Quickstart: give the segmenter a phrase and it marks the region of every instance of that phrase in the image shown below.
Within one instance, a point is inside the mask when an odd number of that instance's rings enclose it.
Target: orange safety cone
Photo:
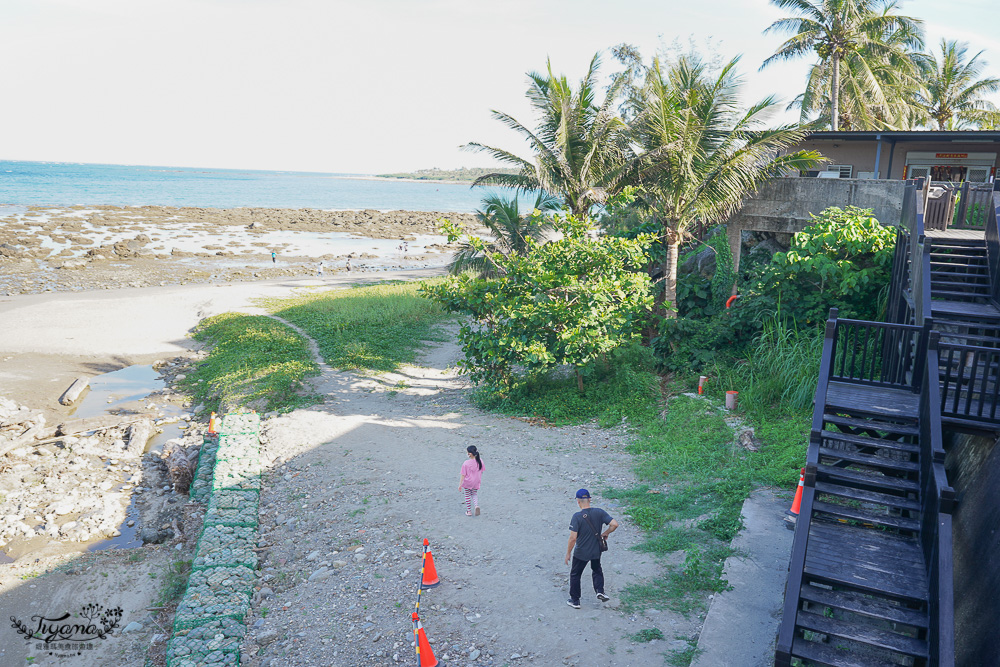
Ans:
[[[436,667],[439,663],[434,655],[419,618],[418,614],[415,611],[412,615],[414,629],[415,643],[419,667]]]
[[[424,538],[424,559],[421,571],[422,576],[421,583],[421,588],[425,589],[434,587],[440,584],[440,580],[438,576],[431,551],[429,547],[429,540]]]
[[[210,418],[208,430],[208,435],[213,435],[217,434],[217,420],[216,413],[212,411]]]
[[[707,380],[707,376],[703,375],[699,377],[698,388],[698,394],[701,395],[703,394],[703,389],[704,385]]]
[[[800,509],[804,483],[804,467],[801,471],[796,493],[791,507],[788,512],[789,514],[797,517],[799,513]]]

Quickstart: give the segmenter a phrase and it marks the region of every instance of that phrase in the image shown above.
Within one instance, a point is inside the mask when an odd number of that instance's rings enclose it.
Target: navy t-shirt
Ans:
[[[594,534],[603,532],[604,525],[609,525],[613,518],[601,508],[591,507],[573,514],[570,525],[570,530],[577,532],[577,540],[573,554],[575,558],[587,561],[599,558],[601,554],[597,536]],[[586,520],[584,514],[588,515]]]

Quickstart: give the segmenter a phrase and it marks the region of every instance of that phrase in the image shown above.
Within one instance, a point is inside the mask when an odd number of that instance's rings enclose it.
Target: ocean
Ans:
[[[0,161],[0,205],[61,207],[77,205],[151,205],[223,208],[246,207],[281,208],[311,208],[331,210],[355,210],[360,209],[465,212],[476,212],[489,189],[470,187],[468,183],[419,182],[375,179],[346,174],[90,164],[46,162]]]

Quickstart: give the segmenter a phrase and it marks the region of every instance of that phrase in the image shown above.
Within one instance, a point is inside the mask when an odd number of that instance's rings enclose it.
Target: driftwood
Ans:
[[[155,433],[155,429],[151,419],[146,418],[132,424],[127,431],[126,455],[140,457],[144,452],[147,444],[150,439]]]
[[[59,403],[66,406],[71,405],[76,401],[89,386],[89,378],[82,376],[75,380],[59,399]]]
[[[105,429],[151,419],[151,415],[143,414],[133,415],[104,415],[68,421],[58,425],[54,435],[65,436]]]

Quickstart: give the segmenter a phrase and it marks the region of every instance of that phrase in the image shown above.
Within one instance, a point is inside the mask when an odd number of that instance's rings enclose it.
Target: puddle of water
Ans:
[[[114,548],[127,549],[141,547],[142,543],[140,531],[140,515],[136,505],[137,495],[133,493],[126,511],[126,518],[118,528],[120,535],[91,544],[85,549],[89,552],[99,551]],[[133,526],[128,526],[129,520],[133,521]],[[114,491],[121,491],[120,487]]]
[[[76,417],[83,418],[106,414],[109,410],[123,409],[126,405],[143,399],[151,393],[164,388],[164,382],[150,365],[135,365],[94,377],[90,381],[90,389],[69,413]]]

